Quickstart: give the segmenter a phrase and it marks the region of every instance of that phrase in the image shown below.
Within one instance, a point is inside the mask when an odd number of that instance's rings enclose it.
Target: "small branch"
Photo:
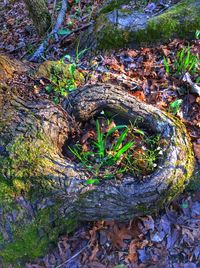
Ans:
[[[62,0],[62,6],[60,10],[57,18],[56,23],[53,30],[52,31],[53,33],[57,33],[57,32],[61,26],[65,18],[65,16],[67,9],[67,0]]]
[[[70,258],[61,264],[55,267],[55,268],[59,268],[64,267],[62,266],[68,263],[80,254],[89,246],[87,245],[84,247],[74,255]]]
[[[80,27],[73,30],[69,33],[65,35],[61,38],[61,42],[66,38],[67,38],[74,33],[78,32],[87,28],[94,23],[92,22],[90,22]]]
[[[62,6],[60,10],[55,24],[51,32],[49,33],[47,37],[38,48],[30,59],[30,61],[34,61],[34,62],[38,61],[39,58],[42,57],[43,54],[48,45],[49,41],[52,36],[52,34],[57,42],[58,40],[58,38],[57,33],[63,22],[65,18],[65,16],[67,9],[67,0],[62,0]]]
[[[196,93],[196,94],[200,95],[200,87],[192,81],[189,73],[187,72],[186,72],[183,77],[182,80],[188,84],[190,88],[190,90],[192,93]]]

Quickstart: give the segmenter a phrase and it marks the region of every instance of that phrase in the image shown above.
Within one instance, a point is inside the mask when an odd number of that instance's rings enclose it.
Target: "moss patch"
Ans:
[[[52,73],[56,73],[59,74],[60,79],[72,79],[74,78],[77,82],[84,83],[85,81],[84,77],[82,73],[78,71],[78,69],[75,70],[73,76],[72,73],[70,71],[70,65],[72,64],[67,64],[62,60],[58,60],[60,61],[46,61],[40,65],[38,71],[37,69],[36,76],[39,77],[44,77],[50,80],[51,80]]]
[[[98,43],[98,48],[101,50],[105,50],[113,48],[119,48],[124,46],[130,42],[130,35],[129,31],[120,29],[109,22],[106,16],[107,15],[102,15],[97,21],[97,23],[95,29],[95,30],[99,32],[97,33]]]
[[[0,255],[3,259],[3,263],[6,265],[10,263],[17,264],[21,267],[25,267],[21,264],[23,263],[42,256],[57,240],[59,236],[64,233],[68,233],[75,229],[77,224],[75,219],[75,215],[71,215],[67,220],[60,215],[58,206],[54,206],[42,210],[37,216],[37,218],[30,224],[26,226],[16,228],[14,235],[14,240],[15,242],[7,244],[3,250],[1,250]]]
[[[39,134],[37,135],[38,139],[36,143],[36,141],[30,141],[22,136],[17,137],[13,143],[6,146],[6,150],[7,154],[6,156],[0,156],[0,169],[2,174],[11,181],[15,184],[16,189],[24,188],[24,184],[18,180],[26,180],[28,181],[30,177],[39,177],[41,174],[43,177],[45,168],[49,167],[50,163],[45,156],[50,152],[50,147],[48,141],[43,139],[42,136],[39,139]]]

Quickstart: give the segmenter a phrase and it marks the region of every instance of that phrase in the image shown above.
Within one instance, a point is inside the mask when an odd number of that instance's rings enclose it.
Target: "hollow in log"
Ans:
[[[1,86],[0,91],[0,236],[0,263],[6,267],[11,263],[23,267],[24,262],[42,256],[45,252],[58,238],[60,234],[72,231],[76,226],[76,222],[82,220],[125,220],[156,211],[168,203],[183,190],[193,172],[194,160],[189,137],[183,124],[172,116],[152,106],[146,104],[131,96],[121,88],[107,84],[98,84],[85,87],[75,91],[70,97],[65,108],[58,106],[41,96],[15,90],[5,86]],[[125,176],[120,180],[103,180],[100,185],[89,185],[85,183],[89,175],[81,166],[66,159],[62,153],[62,149],[67,140],[76,130],[76,124],[90,119],[103,110],[111,111],[119,115],[122,119],[133,121],[137,118],[138,125],[142,128],[146,128],[160,135],[163,142],[163,159],[159,162],[158,167],[151,175],[147,176],[141,181],[130,175]]]

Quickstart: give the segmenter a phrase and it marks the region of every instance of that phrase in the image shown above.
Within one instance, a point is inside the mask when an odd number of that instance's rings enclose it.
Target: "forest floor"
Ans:
[[[159,213],[153,215],[136,218],[128,222],[107,221],[87,222],[81,223],[74,233],[69,235],[63,235],[49,253],[39,259],[27,264],[27,268],[51,267],[62,268],[60,267],[77,268],[81,267],[90,268],[107,268],[111,267],[122,268],[128,267],[132,268],[157,267],[190,268],[200,267],[200,153],[200,98],[197,94],[191,93],[189,89],[175,73],[174,66],[178,51],[190,44],[190,51],[195,55],[200,55],[200,41],[195,39],[189,43],[187,41],[173,40],[167,44],[151,48],[143,48],[136,50],[128,49],[96,56],[91,59],[84,57],[78,60],[76,67],[84,76],[84,84],[94,84],[98,82],[109,82],[121,86],[132,95],[147,103],[155,106],[162,110],[173,113],[183,121],[187,128],[192,141],[196,160],[195,180],[190,183],[184,193]],[[12,5],[8,0],[0,5],[0,22],[1,26],[0,47],[0,52],[7,54],[22,61],[32,54],[41,42],[41,38],[38,37],[29,19],[22,1],[12,1]],[[65,33],[86,26],[92,20],[101,1],[84,0],[80,3],[73,0],[67,0],[70,6],[64,28]],[[58,60],[62,56],[70,53],[66,48],[76,39],[76,33],[72,33],[63,43],[49,50],[50,59]],[[10,83],[25,87],[29,84],[28,88],[32,87],[37,94],[44,93],[45,86],[44,81],[31,80],[31,84],[26,78],[16,76]],[[54,6],[55,1],[48,1],[50,8],[55,15],[60,6]],[[200,65],[192,76],[192,80],[199,82]],[[171,69],[168,74],[162,60],[165,56]]]

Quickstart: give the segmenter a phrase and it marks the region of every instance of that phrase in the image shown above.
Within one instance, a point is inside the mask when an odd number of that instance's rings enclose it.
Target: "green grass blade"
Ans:
[[[97,142],[93,143],[97,146],[99,155],[100,157],[104,157],[105,155],[105,145],[104,136],[101,132],[100,125],[98,120],[96,120],[97,137]]]
[[[115,154],[114,159],[116,162],[120,157],[121,155],[133,146],[134,142],[129,142],[126,144]]]
[[[165,68],[166,73],[169,75],[170,73],[170,69],[169,64],[166,57],[164,57],[163,60]]]
[[[68,146],[69,150],[82,162],[83,162],[83,159],[77,149],[74,148],[73,150],[70,146]]]
[[[117,130],[125,128],[127,128],[127,125],[118,125],[118,126],[111,128],[107,133],[107,137],[113,133]]]
[[[114,152],[118,150],[119,147],[127,135],[129,129],[127,129],[129,128],[125,129],[118,139],[116,143],[114,145],[112,149]]]

